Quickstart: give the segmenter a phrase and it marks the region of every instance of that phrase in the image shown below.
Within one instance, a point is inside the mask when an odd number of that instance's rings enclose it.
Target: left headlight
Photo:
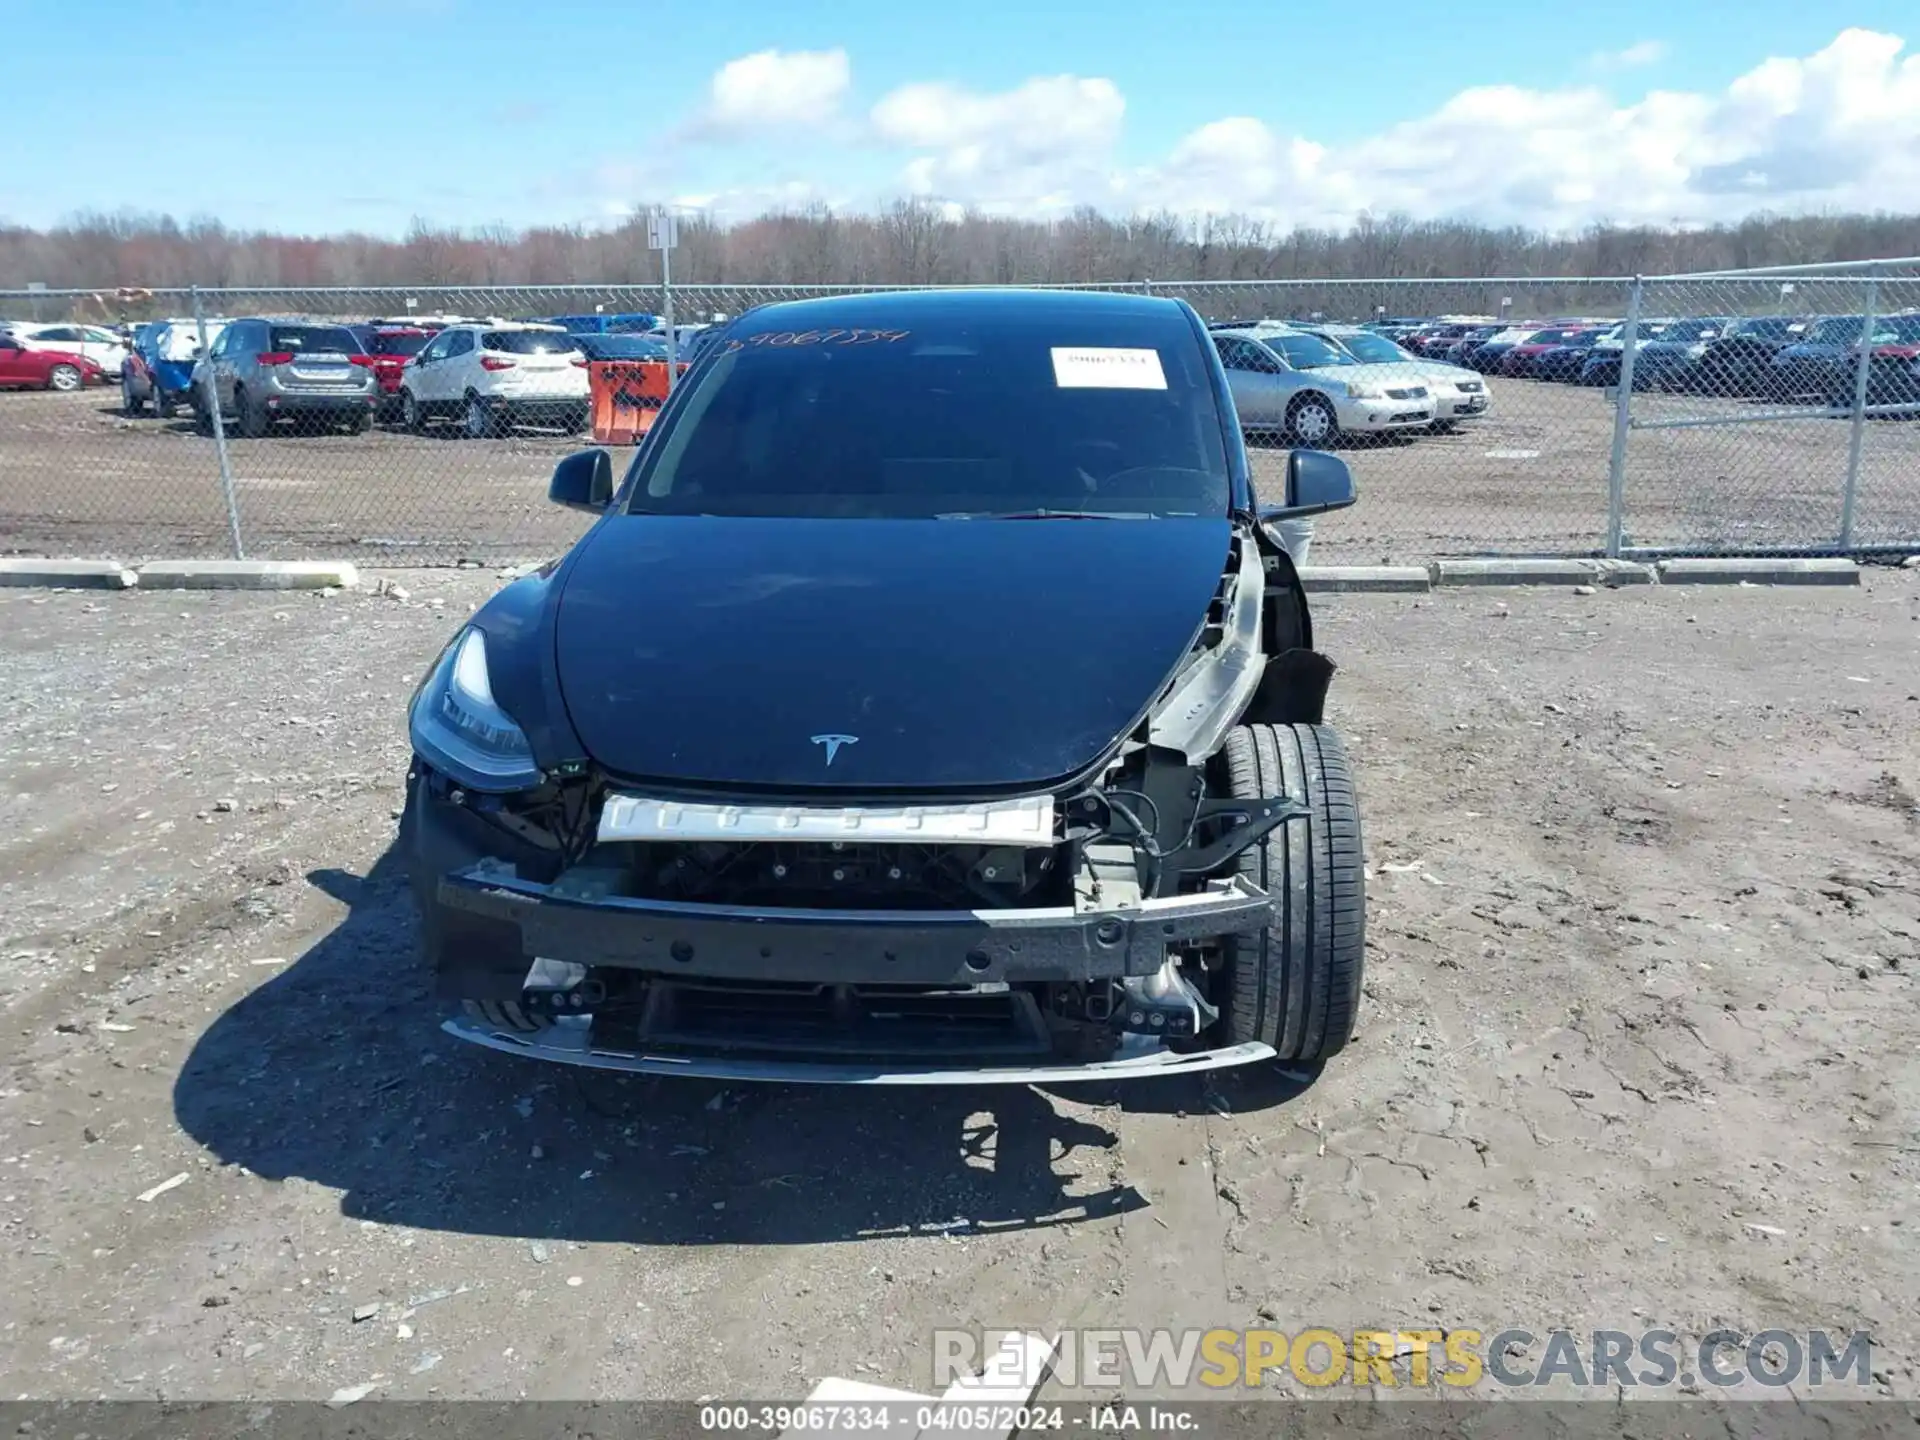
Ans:
[[[1365,382],[1344,382],[1348,397],[1357,400],[1375,400],[1384,398],[1384,390],[1382,386]]]
[[[494,700],[490,684],[484,633],[470,626],[451,644],[425,680],[411,707],[409,730],[413,748],[433,766],[471,789],[489,793],[503,793],[533,788],[544,780],[524,731]]]

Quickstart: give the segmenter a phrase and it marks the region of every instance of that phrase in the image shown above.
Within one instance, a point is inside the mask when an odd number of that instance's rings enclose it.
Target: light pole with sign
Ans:
[[[648,215],[648,247],[661,253],[663,317],[668,370],[667,387],[670,394],[677,377],[677,352],[671,284],[670,256],[677,243],[677,217],[663,206],[657,206]]]

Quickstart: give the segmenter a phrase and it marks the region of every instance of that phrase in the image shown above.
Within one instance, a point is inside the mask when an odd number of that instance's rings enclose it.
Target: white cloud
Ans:
[[[1656,40],[1644,40],[1618,51],[1598,53],[1590,57],[1589,63],[1592,68],[1603,71],[1611,71],[1638,68],[1657,63],[1667,55],[1667,47],[1664,42]]]
[[[1236,211],[1285,224],[1345,225],[1361,214],[1403,211],[1419,218],[1461,216],[1554,229],[1575,228],[1598,220],[1703,223],[1772,210],[1920,210],[1920,59],[1896,36],[1852,28],[1810,57],[1767,59],[1718,93],[1658,90],[1625,104],[1598,85],[1545,90],[1502,84],[1461,91],[1435,111],[1339,146],[1280,131],[1251,115],[1216,119],[1179,139],[1156,161],[1128,164],[1118,153],[1126,102],[1111,80],[1065,76],[1034,79],[1011,91],[984,95],[941,84],[910,85],[888,94],[870,114],[875,137],[909,152],[897,181],[911,192],[1008,213],[1045,214],[1083,203],[1114,210]],[[1614,65],[1655,59],[1655,41],[1611,56]]]
[[[892,91],[874,106],[870,118],[874,133],[882,141],[925,152],[907,165],[902,177],[910,193],[976,202],[992,210],[1042,212],[1078,202],[1100,191],[1121,131],[1126,103],[1112,80],[1063,75],[1035,78],[1010,91],[984,94],[941,83],[912,84]]]
[[[693,126],[696,133],[711,136],[736,136],[748,133],[823,126],[834,119],[851,82],[851,68],[845,50],[784,52],[768,49],[731,60],[712,76],[709,104]]]

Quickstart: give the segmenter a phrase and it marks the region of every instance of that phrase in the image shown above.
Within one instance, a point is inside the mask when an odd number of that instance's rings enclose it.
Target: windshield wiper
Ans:
[[[1023,511],[991,512],[949,512],[937,514],[935,518],[946,520],[973,520],[978,519],[1016,521],[1037,520],[1142,520],[1156,518],[1148,512],[1098,512],[1058,509],[1034,509]]]

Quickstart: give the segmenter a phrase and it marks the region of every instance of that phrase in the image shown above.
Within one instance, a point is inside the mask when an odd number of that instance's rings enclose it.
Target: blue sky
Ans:
[[[1599,218],[1704,221],[1765,209],[1920,208],[1920,11],[1911,0],[1848,0],[1838,11],[1791,0],[1456,4],[1198,3],[1182,8],[1131,0],[915,5],[886,0],[653,7],[543,0],[339,0],[283,6],[208,0],[13,0],[6,6],[7,88],[14,113],[42,118],[0,152],[0,220],[43,225],[81,209],[157,211],[288,231],[401,233],[415,216],[439,224],[604,223],[638,201],[670,201],[736,215],[813,200],[864,209],[901,194],[1038,216],[1086,203],[1109,209],[1235,210],[1282,222],[1342,224],[1360,213],[1464,214],[1564,228]]]

